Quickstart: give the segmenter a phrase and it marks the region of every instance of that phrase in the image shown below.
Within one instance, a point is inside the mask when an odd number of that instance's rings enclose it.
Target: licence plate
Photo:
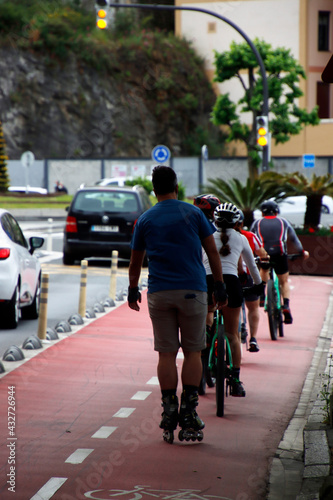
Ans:
[[[119,226],[107,226],[95,225],[90,229],[94,232],[119,232]]]

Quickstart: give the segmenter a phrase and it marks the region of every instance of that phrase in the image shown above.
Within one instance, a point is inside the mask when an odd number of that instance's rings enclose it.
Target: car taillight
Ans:
[[[71,216],[67,216],[66,223],[66,232],[72,233],[76,233],[77,231],[77,222],[75,217]]]
[[[10,255],[10,249],[8,248],[0,248],[0,260],[4,260],[8,258]]]

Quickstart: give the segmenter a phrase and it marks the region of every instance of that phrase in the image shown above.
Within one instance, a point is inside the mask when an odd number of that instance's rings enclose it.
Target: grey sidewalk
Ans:
[[[333,430],[327,425],[323,424],[324,416],[323,408],[325,403],[321,400],[320,391],[322,390],[323,378],[327,381],[333,376],[333,345],[332,341],[333,327],[333,295],[331,295],[324,324],[319,336],[317,345],[309,372],[305,381],[299,403],[279,445],[272,463],[270,475],[268,500],[333,500],[333,476],[330,477],[331,451],[333,436]]]

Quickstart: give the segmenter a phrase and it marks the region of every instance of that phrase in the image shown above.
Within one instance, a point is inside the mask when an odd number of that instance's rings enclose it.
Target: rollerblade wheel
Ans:
[[[201,431],[199,431],[197,436],[197,440],[200,441],[204,440],[203,439],[203,432]]]
[[[172,444],[174,440],[174,435],[173,431],[167,430],[166,429],[163,433],[163,438],[167,443]]]
[[[180,430],[178,436],[179,440],[182,441],[184,440],[184,431],[182,430]]]

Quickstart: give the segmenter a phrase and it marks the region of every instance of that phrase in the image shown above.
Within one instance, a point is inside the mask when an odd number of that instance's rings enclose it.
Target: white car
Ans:
[[[101,179],[95,183],[95,185],[102,186],[117,186],[122,187],[126,186],[125,182],[127,181],[131,181],[137,177],[129,176],[120,176],[122,177],[105,178]],[[146,179],[151,180],[152,176],[145,176]]]
[[[292,196],[285,199],[278,203],[280,209],[280,213],[283,215],[285,213],[304,213],[305,215],[306,209],[306,196]],[[322,213],[327,213],[325,214],[333,213],[333,199],[330,197],[325,195],[322,199]]]
[[[48,193],[47,189],[38,187],[24,186],[10,186],[8,189],[9,192],[27,193],[30,194],[38,194],[47,195]]]
[[[289,214],[305,214],[306,210],[306,204],[307,196],[292,196],[284,199],[278,203],[280,215],[285,216]],[[333,198],[328,196],[324,195],[322,199],[322,213],[329,214],[333,213]],[[261,211],[257,209],[254,213],[255,218],[261,217]]]
[[[0,208],[0,328],[15,328],[17,327],[20,316],[24,319],[37,319],[39,315],[39,305],[41,282],[41,267],[39,261],[33,254],[34,250],[41,247],[44,242],[44,238],[35,236],[30,237],[28,243],[16,219],[6,210]]]

